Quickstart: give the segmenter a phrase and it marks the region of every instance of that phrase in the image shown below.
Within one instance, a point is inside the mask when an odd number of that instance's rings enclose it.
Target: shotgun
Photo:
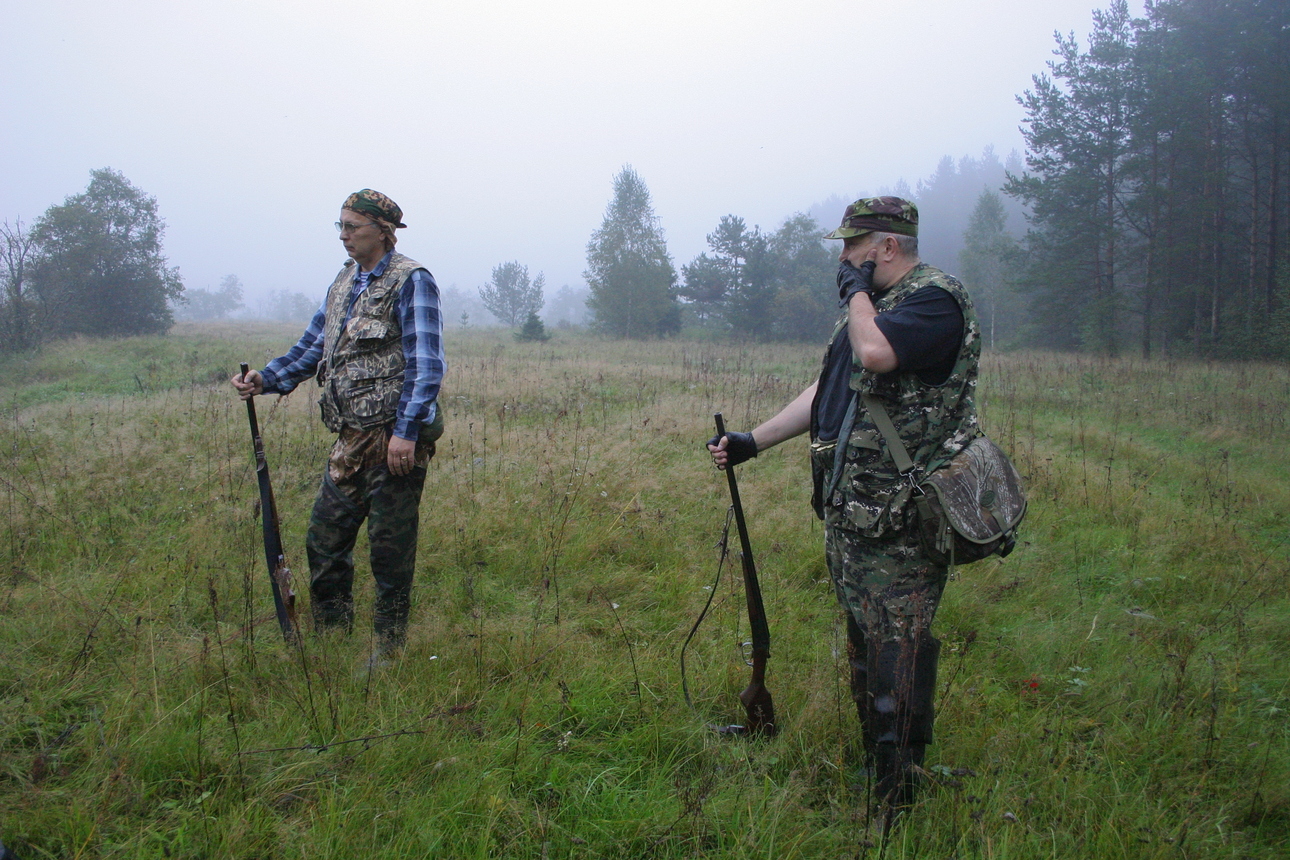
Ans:
[[[280,534],[279,521],[253,398],[246,399],[247,411],[253,445],[259,489],[265,554],[277,619],[285,640],[289,643],[294,641],[298,624],[295,603],[296,596],[291,586],[291,575],[285,561]],[[250,369],[248,363],[240,363],[242,378],[244,382]]]
[[[770,636],[749,538],[733,467],[727,465],[726,472],[740,544],[745,593],[752,640],[751,660],[752,676],[748,685],[738,696],[746,711],[746,724],[742,726],[728,726],[723,732],[745,735],[774,736],[777,730],[771,694],[764,684],[766,666],[770,653]],[[714,416],[718,437],[726,434],[722,413],[718,412]]]

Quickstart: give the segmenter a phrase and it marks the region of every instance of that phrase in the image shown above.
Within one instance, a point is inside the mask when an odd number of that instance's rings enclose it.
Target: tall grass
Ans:
[[[403,659],[382,674],[356,672],[371,645],[366,616],[351,637],[305,637],[297,650],[284,647],[273,623],[261,548],[245,412],[224,381],[242,359],[259,364],[288,345],[296,331],[192,328],[166,338],[70,343],[0,365],[0,507],[0,835],[29,857],[878,857],[1268,857],[1290,851],[1287,546],[1290,373],[1282,366],[1116,362],[1038,353],[990,357],[981,386],[986,428],[1014,454],[1033,496],[1022,545],[1011,557],[960,569],[936,625],[945,644],[929,790],[885,846],[865,815],[854,711],[845,688],[844,636],[823,562],[821,529],[809,512],[804,447],[799,441],[764,454],[739,474],[774,638],[769,678],[783,732],[771,742],[722,741],[705,727],[742,716],[734,694],[746,684],[741,584],[726,574],[687,660],[694,712],[682,701],[676,652],[714,583],[726,488],[701,448],[717,409],[735,429],[755,425],[806,385],[819,369],[816,347],[614,342],[574,336],[523,346],[486,331],[454,335],[441,405],[448,424],[426,483],[410,644]],[[289,398],[261,402],[260,417],[298,591],[307,592],[302,533],[329,444],[307,385]],[[360,541],[357,606],[370,612],[371,585]]]

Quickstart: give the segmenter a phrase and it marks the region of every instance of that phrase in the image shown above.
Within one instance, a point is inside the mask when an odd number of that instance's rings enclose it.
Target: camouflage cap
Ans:
[[[918,236],[918,210],[914,203],[892,195],[858,199],[846,208],[840,227],[826,235],[824,239],[846,239],[876,231],[912,236]]]
[[[403,212],[398,205],[386,195],[371,189],[364,189],[348,196],[342,207],[371,217],[386,223],[391,227],[403,228],[408,226],[401,222]]]

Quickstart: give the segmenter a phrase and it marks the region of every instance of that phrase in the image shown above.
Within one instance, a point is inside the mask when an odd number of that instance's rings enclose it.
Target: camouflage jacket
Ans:
[[[981,344],[980,330],[973,303],[961,282],[936,268],[920,263],[874,303],[878,313],[892,309],[925,285],[940,287],[956,299],[963,316],[963,334],[957,358],[949,376],[939,385],[924,384],[917,372],[899,370],[881,375],[854,364],[849,387],[859,396],[871,395],[882,402],[913,462],[923,474],[938,469],[981,433],[975,400]],[[882,435],[862,401],[858,402],[839,480],[830,498],[823,500],[825,523],[853,530],[867,537],[879,537],[905,527],[903,512],[912,492],[910,480],[901,477]],[[813,467],[833,470],[834,446],[818,449],[813,445]],[[845,312],[835,328],[829,343],[848,322]]]
[[[411,274],[424,266],[396,252],[391,257],[381,277],[370,280],[365,290],[349,305],[354,278],[354,262],[348,260],[328,290],[325,314],[324,352],[318,370],[322,419],[329,430],[339,433],[342,427],[366,429],[392,424],[395,420],[404,384],[405,363],[398,303],[402,287]]]

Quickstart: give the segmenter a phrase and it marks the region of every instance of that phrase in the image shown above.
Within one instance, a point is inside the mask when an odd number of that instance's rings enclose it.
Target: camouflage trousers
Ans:
[[[313,507],[306,542],[311,575],[310,588],[315,628],[352,628],[354,609],[352,593],[354,574],[353,551],[360,528],[366,520],[370,549],[370,562],[375,585],[374,630],[383,647],[400,647],[405,639],[416,554],[420,500],[428,463],[434,452],[434,442],[418,443],[413,471],[399,478],[390,473],[384,462],[385,431],[379,429],[373,433],[343,433],[335,444]]]
[[[939,644],[930,631],[949,572],[926,557],[909,510],[905,528],[882,538],[868,538],[842,527],[825,525],[826,556],[837,598],[847,615],[848,651],[851,690],[861,724],[866,760],[875,765],[877,797],[895,807],[911,801],[926,745],[931,743]]]
[[[869,538],[839,526],[825,525],[825,547],[828,566],[838,602],[869,640],[893,642],[914,637],[931,628],[947,579],[947,568],[931,563],[923,550],[915,523],[911,521],[900,531],[881,538]],[[913,510],[907,509],[907,518],[912,520]]]

